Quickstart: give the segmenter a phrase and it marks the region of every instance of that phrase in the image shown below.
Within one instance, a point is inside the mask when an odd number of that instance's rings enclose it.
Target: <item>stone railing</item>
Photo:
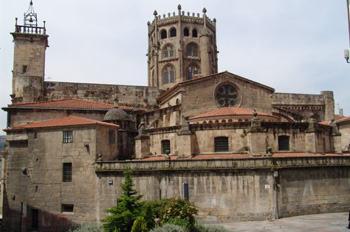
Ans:
[[[199,160],[191,159],[164,160],[152,161],[137,161],[133,160],[129,161],[112,161],[96,162],[96,172],[116,172],[125,170],[128,166],[135,171],[148,172],[157,171],[194,171],[198,170],[202,171],[221,170],[232,170],[255,169],[270,169],[275,170],[287,168],[301,168],[337,166],[350,166],[350,155],[340,155],[338,156],[328,156],[306,157],[286,157],[273,158],[269,157],[257,158],[229,159],[220,158],[216,159],[203,159]]]
[[[45,35],[46,33],[46,28],[44,27],[26,26],[16,25],[16,31],[14,32],[19,33],[36,34],[40,34]]]

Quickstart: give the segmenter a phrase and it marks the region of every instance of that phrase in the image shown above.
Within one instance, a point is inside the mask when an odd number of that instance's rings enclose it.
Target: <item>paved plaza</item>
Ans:
[[[221,225],[230,231],[241,232],[255,231],[276,232],[274,231],[283,232],[291,231],[296,232],[336,232],[345,231],[350,232],[350,229],[347,229],[348,223],[348,219],[349,213],[345,211],[344,213],[340,213],[320,214],[300,216],[287,218],[283,218],[278,220],[272,221],[245,222],[227,223]]]

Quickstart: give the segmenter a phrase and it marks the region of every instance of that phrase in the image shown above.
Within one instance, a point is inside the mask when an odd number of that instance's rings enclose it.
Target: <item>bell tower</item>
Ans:
[[[38,19],[33,7],[33,3],[32,0],[26,13],[24,13],[24,21],[23,25],[18,25],[16,17],[15,32],[11,33],[14,40],[14,56],[12,86],[12,95],[11,93],[12,103],[27,103],[42,100],[43,92],[43,87],[45,71],[45,53],[48,46],[48,35],[46,34],[45,21],[43,27],[38,26]]]
[[[154,10],[154,19],[152,23],[148,22],[148,85],[165,90],[170,88],[180,82],[187,80],[193,79],[199,76],[204,76],[216,73],[218,69],[217,60],[216,29],[216,19],[211,20],[207,17],[205,7],[202,15],[188,12],[187,15],[181,9],[181,5],[179,5],[177,15],[175,13],[161,16]]]

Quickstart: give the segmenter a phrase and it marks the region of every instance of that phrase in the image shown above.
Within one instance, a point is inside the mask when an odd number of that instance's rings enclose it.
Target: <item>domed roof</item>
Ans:
[[[121,109],[117,108],[112,108],[114,109],[110,109],[105,115],[103,121],[133,121],[125,111]]]

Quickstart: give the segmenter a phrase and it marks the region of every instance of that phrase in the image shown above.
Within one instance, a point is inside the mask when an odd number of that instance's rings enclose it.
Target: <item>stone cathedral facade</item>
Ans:
[[[182,197],[186,187],[190,200],[195,202],[200,209],[198,219],[204,222],[251,220],[262,220],[311,213],[334,212],[348,210],[350,198],[348,193],[350,189],[349,150],[350,118],[334,114],[334,103],[333,92],[325,91],[315,94],[276,93],[273,88],[227,71],[221,73],[218,69],[218,53],[216,41],[216,19],[211,20],[204,8],[201,14],[185,13],[178,5],[178,12],[160,16],[155,10],[153,22],[147,22],[148,30],[148,86],[134,86],[45,81],[45,55],[49,38],[44,24],[40,26],[31,1],[22,26],[16,18],[15,30],[11,33],[14,41],[14,54],[12,102],[2,109],[8,113],[6,152],[2,155],[4,164],[2,188],[3,225],[13,231],[64,231],[68,228],[87,223],[99,223],[105,215],[104,209],[110,208],[120,194],[119,185],[123,178],[122,173],[127,166],[133,167],[137,188],[147,200],[174,197]]]

